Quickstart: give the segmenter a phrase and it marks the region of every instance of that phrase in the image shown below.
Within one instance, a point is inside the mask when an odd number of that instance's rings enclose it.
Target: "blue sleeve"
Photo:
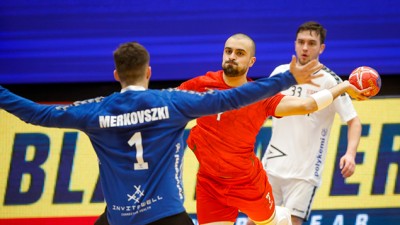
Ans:
[[[196,118],[204,115],[213,114],[239,108],[267,98],[279,93],[279,92],[288,88],[296,83],[295,79],[289,71],[286,71],[275,76],[259,79],[253,82],[247,83],[239,87],[227,90],[210,92],[194,95],[195,97],[190,98],[177,96],[177,98],[173,99],[175,106],[184,114],[190,118]]]
[[[16,116],[22,120],[28,123],[49,127],[70,128],[74,128],[79,129],[86,126],[80,122],[84,121],[80,112],[73,108],[71,108],[73,110],[68,110],[69,108],[67,108],[55,105],[45,105],[39,104],[14,94],[9,91],[1,86],[0,87],[0,107],[10,113]]]

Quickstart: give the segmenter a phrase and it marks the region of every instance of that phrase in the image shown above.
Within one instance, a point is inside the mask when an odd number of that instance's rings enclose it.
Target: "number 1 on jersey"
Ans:
[[[128,142],[128,143],[131,147],[135,145],[136,147],[136,155],[137,163],[134,163],[134,170],[144,170],[148,169],[148,163],[144,161],[143,156],[143,150],[141,133],[140,132],[136,132],[130,139]]]

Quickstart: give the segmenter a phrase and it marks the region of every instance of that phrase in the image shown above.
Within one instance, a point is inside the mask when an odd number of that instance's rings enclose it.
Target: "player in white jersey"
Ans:
[[[315,192],[321,182],[321,177],[324,165],[330,133],[335,114],[339,114],[342,121],[348,124],[348,140],[347,151],[340,161],[341,172],[344,178],[351,176],[355,169],[355,156],[361,134],[361,123],[348,95],[344,94],[334,100],[333,104],[324,109],[310,114],[298,116],[289,116],[281,118],[273,118],[272,136],[266,151],[262,159],[263,165],[267,172],[269,180],[272,186],[276,204],[285,206],[291,210],[293,225],[301,224],[308,219]],[[315,22],[307,22],[298,27],[295,44],[295,48],[299,63],[304,64],[313,59],[318,59],[325,47],[324,41],[327,31],[319,24]],[[314,80],[321,87],[306,85],[295,85],[282,92],[282,94],[304,98],[323,89],[330,88],[343,81],[332,71],[325,67],[320,72],[325,76]],[[287,70],[288,65],[281,65],[276,68],[271,75]]]

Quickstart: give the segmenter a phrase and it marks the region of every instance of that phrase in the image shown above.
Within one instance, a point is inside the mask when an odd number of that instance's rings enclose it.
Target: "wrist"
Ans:
[[[346,155],[354,159],[355,159],[356,155],[353,153],[348,151],[344,154]]]
[[[349,89],[351,85],[349,81],[348,80],[344,80],[346,81],[343,81],[343,83],[345,87],[346,91],[347,90]]]
[[[328,106],[332,103],[334,98],[333,97],[332,93],[329,90],[325,89],[310,95],[310,97],[314,99],[317,105],[318,110],[320,110],[327,107]]]
[[[354,158],[356,157],[357,147],[354,147],[350,145],[347,149],[345,155],[352,156],[350,157]]]

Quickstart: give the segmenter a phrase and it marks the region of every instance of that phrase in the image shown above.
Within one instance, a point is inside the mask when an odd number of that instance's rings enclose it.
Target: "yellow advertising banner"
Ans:
[[[70,130],[54,128],[45,128],[27,124],[12,115],[2,111],[0,113],[0,127],[2,128],[0,132],[0,154],[2,158],[0,165],[0,218],[20,218],[44,217],[97,215],[103,211],[105,205],[103,201],[99,203],[91,203],[91,199],[94,192],[99,174],[97,158],[89,140],[86,135],[75,130]],[[17,166],[21,166],[19,161],[13,160],[13,156],[16,158],[17,150],[14,150],[14,156],[12,150],[18,148],[15,145],[31,138],[43,140],[43,149],[34,148],[28,145],[25,162],[36,162],[40,154],[43,162],[40,166],[32,165],[34,171],[30,173],[26,173],[21,177],[13,177],[10,173],[10,168]],[[63,186],[58,181],[61,174],[66,172],[70,174],[69,182],[66,186],[68,193],[73,192],[82,194],[81,201],[76,203],[55,203],[56,187]],[[71,168],[67,165],[62,167],[61,160],[67,158],[61,153],[63,146],[63,141],[68,134],[77,134],[77,138],[75,152]],[[13,194],[11,191],[22,193],[17,196],[21,198],[28,197],[33,199],[17,202],[15,200],[9,201]],[[46,156],[41,156],[46,153],[46,149],[50,150]],[[25,167],[31,166],[25,163]],[[33,178],[32,174],[37,174]],[[12,190],[16,188],[20,190]]]
[[[89,140],[84,133],[74,130],[40,127],[27,124],[5,111],[0,111],[0,153],[1,157],[0,168],[0,219],[17,218],[75,217],[88,216],[96,216],[102,213],[105,205],[102,198],[96,157]],[[357,165],[355,174],[345,180],[341,177],[338,167],[340,158],[345,150],[341,146],[346,144],[346,130],[339,117],[335,119],[329,144],[322,185],[318,191],[313,208],[315,210],[400,208],[400,98],[389,98],[387,99],[374,99],[363,102],[354,102],[356,108],[363,125],[363,131],[356,160]],[[195,193],[196,175],[198,164],[192,152],[187,149],[184,161],[184,171],[185,205],[188,213],[195,214]],[[270,135],[271,120],[267,120],[257,139],[256,150],[259,158],[264,151]],[[193,120],[187,127],[186,134],[195,123]],[[36,148],[29,146],[31,142],[39,143]],[[22,169],[29,172],[22,173],[17,171]],[[20,152],[24,148],[24,155]]]
[[[324,172],[322,186],[317,192],[316,200],[313,208],[318,209],[354,209],[377,208],[400,208],[400,110],[400,99],[379,99],[363,102],[353,101],[363,126],[362,136],[359,144],[357,156],[360,160],[355,162],[357,163],[355,173],[344,181],[344,185],[337,185],[335,186],[351,189],[348,193],[343,192],[336,196],[332,194],[334,172],[339,173],[339,160],[345,151],[342,147],[342,153],[336,158],[340,140],[347,144],[347,135],[340,134],[341,128],[340,118],[337,116],[332,130]]]

